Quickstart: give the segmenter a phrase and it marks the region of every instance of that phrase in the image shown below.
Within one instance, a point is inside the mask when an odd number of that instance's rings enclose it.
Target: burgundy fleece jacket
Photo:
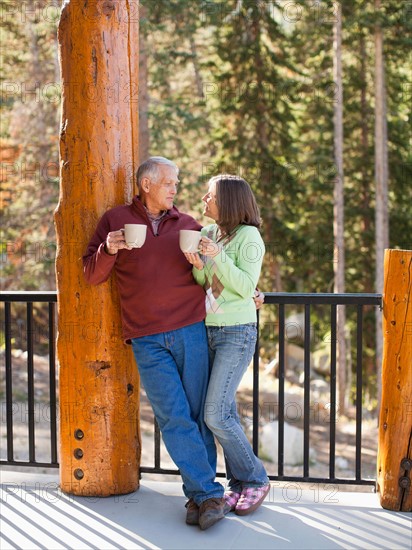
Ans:
[[[195,281],[192,275],[192,266],[186,259],[179,247],[179,229],[201,230],[201,226],[190,216],[180,212],[174,206],[160,222],[157,236],[155,236],[144,206],[136,196],[131,204],[117,207],[106,212],[100,220],[83,258],[84,274],[88,283],[97,285],[106,281],[114,267],[120,296],[124,340],[129,343],[131,338],[139,337],[174,330],[204,320],[205,316],[205,291]],[[121,250],[114,256],[105,252],[104,245],[108,233],[123,228],[125,223],[138,223],[147,225],[147,236],[143,247],[131,250]]]

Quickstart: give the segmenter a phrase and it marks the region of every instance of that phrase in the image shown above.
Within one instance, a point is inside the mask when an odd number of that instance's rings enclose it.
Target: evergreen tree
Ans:
[[[299,224],[293,206],[300,202],[302,191],[291,167],[296,159],[291,130],[295,124],[295,113],[285,94],[294,81],[296,72],[290,61],[290,44],[276,3],[244,2],[225,2],[225,12],[210,12],[210,24],[214,25],[214,39],[216,56],[211,67],[212,80],[209,86],[207,100],[213,126],[212,139],[218,148],[209,169],[205,167],[204,176],[219,172],[232,172],[244,177],[253,187],[260,205],[264,224],[263,233],[268,249],[267,259],[262,279],[267,290],[283,290],[279,263],[281,259],[287,264],[299,242],[297,228]]]
[[[4,148],[15,147],[17,152],[11,162],[2,160],[2,189],[14,189],[7,197],[3,215],[2,249],[4,260],[3,287],[22,290],[55,288],[54,265],[55,236],[52,213],[57,203],[58,191],[58,112],[60,101],[60,93],[56,60],[56,25],[59,14],[58,6],[53,7],[49,2],[27,2],[21,6],[14,2],[4,1],[2,7],[2,25],[6,55],[1,74],[2,98],[1,110],[7,122],[7,126],[2,127],[2,144]]]
[[[145,154],[160,154],[174,159],[181,168],[181,186],[176,204],[201,219],[200,208],[207,178],[220,172],[236,172],[251,183],[262,209],[263,233],[267,249],[261,284],[265,291],[332,292],[336,253],[333,240],[333,188],[336,175],[333,140],[333,112],[337,94],[333,76],[332,33],[337,1],[286,1],[142,0],[141,34],[146,50],[147,76],[141,70],[140,97],[141,122],[147,114]],[[3,288],[54,289],[54,229],[51,217],[58,197],[58,123],[60,102],[56,39],[61,0],[32,0],[21,5],[13,0],[0,0],[2,41],[0,155],[1,169]],[[344,159],[345,175],[344,198],[345,283],[347,292],[381,292],[375,285],[373,268],[376,264],[374,144],[375,106],[375,58],[374,35],[377,22],[382,26],[387,96],[389,247],[411,248],[411,100],[412,94],[411,3],[385,0],[378,11],[369,0],[356,0],[343,4],[342,32]],[[365,363],[365,383],[376,386],[375,348],[373,311],[366,311],[364,342],[368,357]],[[315,311],[315,322],[322,326],[324,313]],[[354,313],[348,311],[347,328],[354,323]]]
[[[177,201],[178,205],[185,208],[198,210],[203,189],[199,181],[200,159],[210,145],[209,129],[203,94],[203,76],[202,65],[208,63],[208,40],[209,30],[202,27],[202,3],[195,0],[188,1],[176,0],[171,2],[144,0],[141,4],[144,9],[145,18],[141,23],[141,30],[144,34],[147,57],[148,121],[150,141],[148,149],[150,155],[161,155],[169,157],[177,163],[181,170],[181,184]]]

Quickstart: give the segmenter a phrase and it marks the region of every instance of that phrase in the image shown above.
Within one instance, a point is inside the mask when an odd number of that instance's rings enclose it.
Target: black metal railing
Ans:
[[[1,459],[0,464],[5,465],[48,467],[58,467],[57,438],[57,403],[55,343],[56,339],[56,312],[57,292],[39,292],[22,291],[20,292],[2,292],[0,296],[4,307],[4,315],[2,323],[4,339],[4,376],[5,396],[1,401],[2,425],[5,411],[7,448],[6,453],[6,459]],[[47,306],[47,318],[45,339],[49,365],[48,374],[48,391],[47,418],[49,422],[50,436],[50,460],[37,460],[36,451],[36,422],[34,372],[34,356],[38,333],[34,325],[34,304],[42,304]],[[27,406],[26,410],[21,409],[23,401],[14,399],[13,390],[13,358],[12,354],[13,344],[15,340],[24,341],[26,347],[27,365]],[[27,432],[28,448],[28,460],[16,459],[14,447],[14,418],[16,412],[20,414],[20,420],[24,415]],[[16,326],[12,326],[12,313],[11,309],[13,304],[25,304],[25,330],[21,330],[24,320]],[[42,408],[41,415],[45,412],[47,408]]]
[[[271,480],[300,481],[365,485],[375,485],[375,479],[362,477],[362,403],[363,381],[362,376],[364,313],[365,307],[376,306],[381,307],[382,296],[378,294],[308,294],[266,293],[264,307],[277,305],[276,339],[278,347],[278,416],[278,442],[277,475],[269,475]],[[5,412],[7,440],[6,458],[0,459],[0,464],[39,467],[58,467],[57,436],[56,360],[55,355],[57,292],[1,292],[0,299],[4,307],[4,375],[5,399],[1,405]],[[335,471],[336,453],[336,429],[337,399],[336,367],[337,347],[337,316],[338,306],[354,306],[356,310],[356,394],[355,472],[353,477],[338,478]],[[312,307],[329,307],[330,348],[329,439],[329,471],[326,477],[310,476],[310,433],[311,325]],[[286,475],[284,466],[285,442],[285,382],[287,378],[286,365],[286,306],[302,307],[304,319],[302,334],[304,353],[303,406],[303,466],[302,475]],[[48,312],[47,327],[47,345],[49,364],[50,460],[38,461],[36,455],[35,395],[34,388],[34,313],[33,304],[47,304]],[[12,329],[12,304],[26,303],[27,387],[27,414],[28,460],[17,460],[14,453],[13,398],[13,362],[12,347],[16,337]],[[259,454],[259,346],[259,338],[253,362],[252,417],[254,453]],[[154,465],[141,465],[142,473],[177,474],[178,470],[161,468],[161,435],[154,421]],[[219,477],[225,475],[219,471]],[[262,328],[260,323],[258,335]]]
[[[278,394],[279,398],[278,409],[278,475],[269,478],[287,481],[300,481],[366,485],[375,485],[375,479],[362,479],[361,453],[362,449],[362,395],[363,381],[362,377],[363,341],[363,314],[365,306],[378,306],[382,309],[382,296],[378,294],[309,294],[269,293],[265,296],[265,304],[278,304],[278,331],[279,353]],[[311,306],[330,306],[330,411],[329,434],[329,474],[327,478],[310,477],[310,469],[309,444],[310,440],[310,391],[311,367],[310,363],[311,329]],[[337,383],[336,375],[337,341],[337,306],[356,306],[356,409],[355,478],[337,478],[335,472],[336,448]],[[304,306],[304,399],[303,416],[304,420],[303,431],[303,474],[300,478],[284,475],[284,442],[285,380],[286,376],[285,367],[285,309],[287,305]],[[253,396],[253,442],[254,452],[257,453],[259,447],[258,440],[259,358],[259,346],[257,346],[253,365],[254,373]]]

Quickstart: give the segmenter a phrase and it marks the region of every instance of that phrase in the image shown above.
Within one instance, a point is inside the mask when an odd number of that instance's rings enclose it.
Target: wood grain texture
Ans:
[[[382,395],[379,425],[379,434],[377,474],[381,506],[386,509],[401,511],[412,511],[412,493],[410,485],[412,470],[407,468],[408,464],[407,460],[401,465],[402,459],[408,459],[412,462],[412,312],[411,297],[412,275],[412,251],[402,250],[386,250],[384,267],[383,318],[383,338]]]
[[[62,10],[58,33],[63,96],[60,141],[60,198],[55,214],[58,247],[56,262],[59,313],[57,346],[59,366],[60,436],[60,480],[62,490],[73,494],[106,496],[131,492],[139,488],[138,471],[140,458],[139,407],[139,381],[131,347],[124,344],[122,337],[119,301],[114,274],[107,282],[95,287],[88,285],[83,276],[82,257],[99,219],[107,209],[130,201],[134,193],[134,175],[137,167],[138,127],[137,85],[138,81],[138,16],[130,11],[130,2],[121,0],[110,2],[66,2]]]

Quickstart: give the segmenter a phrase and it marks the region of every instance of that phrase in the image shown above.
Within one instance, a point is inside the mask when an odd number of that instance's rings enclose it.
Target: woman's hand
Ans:
[[[203,261],[201,259],[198,253],[184,253],[185,256],[189,263],[190,263],[199,270],[202,270],[204,267]]]
[[[202,236],[199,246],[199,252],[205,256],[213,258],[219,254],[221,250],[220,246],[212,240],[205,236]]]

